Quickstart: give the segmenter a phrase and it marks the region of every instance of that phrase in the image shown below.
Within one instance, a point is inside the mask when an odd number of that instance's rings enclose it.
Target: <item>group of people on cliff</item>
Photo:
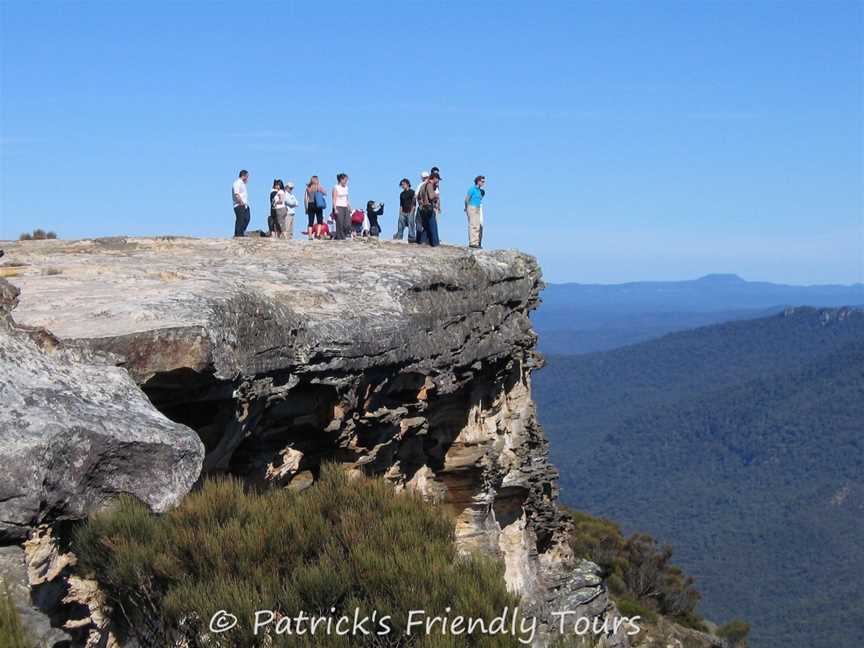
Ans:
[[[349,192],[349,176],[343,172],[336,175],[336,183],[328,193],[316,174],[311,177],[302,194],[303,209],[307,219],[306,236],[310,239],[329,239],[344,240],[365,236],[378,237],[382,231],[378,218],[383,216],[384,204],[376,201],[368,201],[365,210],[352,210]],[[401,240],[406,233],[408,242],[435,246],[439,245],[438,220],[441,215],[440,187],[441,175],[437,166],[422,172],[416,191],[407,177],[400,180],[399,211],[394,239]],[[269,197],[268,235],[273,238],[293,239],[294,221],[300,202],[294,192],[294,182],[275,179]],[[480,248],[482,244],[483,226],[483,211],[482,202],[485,195],[485,177],[479,174],[465,195],[464,208],[467,218],[469,247]],[[232,196],[235,218],[234,237],[245,237],[251,218],[251,211],[248,195],[249,172],[243,169],[232,185]],[[328,208],[328,197],[331,205],[328,218],[323,217]]]

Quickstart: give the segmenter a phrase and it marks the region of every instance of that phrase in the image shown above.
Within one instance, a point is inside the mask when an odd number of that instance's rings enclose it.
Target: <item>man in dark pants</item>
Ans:
[[[437,171],[431,173],[428,179],[424,184],[418,196],[419,212],[422,218],[423,228],[422,242],[431,246],[435,246],[439,245],[439,241],[437,221],[437,215],[440,211],[440,199],[438,191],[440,176]]]
[[[240,171],[238,178],[232,185],[232,195],[235,217],[235,226],[234,237],[244,237],[245,233],[250,221],[251,215],[248,199],[247,186],[249,174],[246,169]]]

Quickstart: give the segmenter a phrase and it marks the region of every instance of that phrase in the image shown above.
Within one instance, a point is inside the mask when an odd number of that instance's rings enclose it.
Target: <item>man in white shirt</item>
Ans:
[[[244,169],[239,172],[238,179],[233,182],[232,189],[232,195],[235,217],[235,226],[234,237],[244,237],[250,221],[251,216],[248,198],[247,187],[249,172]]]

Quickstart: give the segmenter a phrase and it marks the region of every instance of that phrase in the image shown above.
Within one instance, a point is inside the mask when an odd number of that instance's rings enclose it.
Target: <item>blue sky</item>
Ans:
[[[690,0],[681,2],[393,3],[0,2],[2,23],[0,240],[41,225],[69,238],[121,234],[230,235],[233,224],[229,187],[240,166],[251,170],[252,227],[265,227],[267,194],[274,176],[302,182],[315,172],[329,184],[339,170],[351,174],[352,201],[385,200],[386,234],[393,233],[399,180],[437,163],[443,174],[442,238],[464,244],[467,231],[460,201],[476,173],[487,175],[486,247],[517,247],[539,256],[548,280],[590,282],[688,278],[711,272],[737,272],[746,278],[801,283],[864,281],[864,221],[862,151],[864,2],[727,2]]]

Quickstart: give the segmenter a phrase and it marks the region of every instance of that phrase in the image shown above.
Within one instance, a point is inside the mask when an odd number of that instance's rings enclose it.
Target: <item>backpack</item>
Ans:
[[[356,210],[352,213],[351,220],[352,224],[361,224],[364,222],[364,218],[365,214],[362,210]]]
[[[319,191],[314,191],[314,203],[316,207],[322,210],[326,209],[326,204],[327,206],[325,195]]]

